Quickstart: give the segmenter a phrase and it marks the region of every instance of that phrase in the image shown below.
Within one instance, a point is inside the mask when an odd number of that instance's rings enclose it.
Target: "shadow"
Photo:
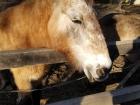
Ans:
[[[111,73],[109,79],[103,82],[89,83],[87,79],[87,78],[82,79],[79,81],[74,81],[71,83],[59,86],[60,87],[53,87],[42,91],[42,93],[44,96],[44,98],[49,97],[49,103],[51,103],[55,102],[69,99],[79,97],[86,96],[92,94],[94,94],[106,91],[107,85],[116,84],[114,83],[119,83],[124,77],[128,72],[130,68],[128,69],[125,68],[132,62],[129,62],[125,61],[125,63],[122,68],[122,70],[121,72],[117,72]],[[105,16],[99,20],[104,34],[105,36],[106,42],[109,43],[109,41],[113,41],[120,40],[120,38],[116,29],[116,26],[117,22],[114,17],[114,15],[120,15],[116,13],[112,13]],[[116,43],[114,43],[114,46],[109,47],[109,52],[111,57],[113,61],[118,57],[119,53],[118,49],[116,45]],[[136,52],[139,47],[136,43],[137,41],[136,39],[133,43],[133,48],[127,53],[132,53],[134,50],[135,48]],[[78,98],[76,102],[76,105],[81,105],[82,101],[83,103],[84,98]],[[66,105],[68,104],[72,101],[67,101],[68,102],[62,104]],[[80,76],[78,77],[79,74],[75,74],[76,76],[76,78],[80,78]],[[61,105],[62,103],[61,104],[57,103],[58,104],[50,104],[53,105]],[[72,79],[76,79],[74,77],[73,75]],[[112,99],[112,103],[114,100],[115,99]],[[81,76],[83,76],[82,74]],[[116,89],[116,86],[115,87]]]
[[[9,70],[10,69],[8,69],[0,71],[0,73],[2,77],[3,78],[5,83],[1,89],[0,90],[0,105],[16,105],[17,93],[11,92],[9,92],[16,89],[15,83],[12,81],[14,80],[12,74]]]
[[[113,41],[120,40],[118,33],[116,29],[116,25],[117,21],[113,18],[115,14],[116,16],[116,13],[111,13],[113,14],[109,14],[103,17],[99,20],[100,25],[102,29],[103,34],[107,43],[110,43],[108,42]]]
[[[120,15],[118,14],[108,14],[108,15],[100,19],[100,23],[107,43],[110,41],[119,41],[120,39],[119,35],[116,29],[116,25],[118,20],[116,21],[114,17],[116,15]],[[122,68],[122,73],[120,73],[119,80],[118,81],[118,77],[116,81],[119,83],[120,81],[124,79],[124,78],[127,74],[132,68],[133,67],[126,69],[127,65],[128,66],[136,63],[140,58],[140,49],[139,51],[140,45],[140,37],[136,38],[138,39],[133,40],[132,47],[127,53],[127,54],[128,55],[123,57],[128,61],[126,62],[125,60],[125,63],[123,67]],[[129,79],[124,85],[124,87],[130,86],[138,84],[140,84],[140,71],[137,70]],[[117,46],[111,47],[113,46],[109,47],[110,57],[111,55],[112,61],[113,59],[114,61],[119,54],[119,50],[118,52]],[[132,103],[135,103],[140,101],[140,100],[135,101],[129,102],[122,104],[123,105],[132,105]],[[116,78],[118,76],[115,72],[114,74],[109,75],[112,82],[112,76],[114,77],[113,75],[115,75]],[[110,79],[107,83],[110,83]],[[126,30],[129,31],[125,33],[127,33],[131,30]],[[135,21],[134,19],[133,22]],[[113,101],[114,103],[114,98]]]
[[[130,61],[130,64],[135,64],[134,66],[136,66],[136,62],[137,63],[140,59],[140,48],[139,50],[140,46],[140,39],[139,41],[140,37],[139,37],[133,41],[133,46],[132,44],[133,47],[128,53],[127,59]],[[124,87],[130,86],[138,84],[140,84],[140,71],[138,69],[140,69],[140,67],[139,67],[135,73],[134,71],[134,74],[129,78],[129,82],[128,80],[124,85]],[[127,71],[128,73],[132,68]]]
[[[0,75],[1,73],[3,80],[4,78],[5,84],[1,89],[0,91],[3,90],[10,90],[17,89],[15,83],[13,82],[14,80],[13,76],[9,69],[5,69],[5,70],[0,71]]]
[[[109,0],[94,0],[96,4],[97,3],[109,3],[111,1]]]
[[[119,15],[116,13],[113,13],[109,14],[100,19],[99,22],[102,29],[103,34],[108,45],[110,41],[114,41],[115,43],[116,40],[120,40],[120,38],[116,29],[116,24],[117,22],[114,18],[115,15]],[[119,54],[117,47],[118,46],[108,46],[109,50],[110,58],[111,56],[112,61],[114,61],[114,60]]]
[[[137,53],[135,56],[134,60],[139,60],[140,58],[140,54],[138,49],[140,48],[140,44],[138,45],[137,43],[139,42],[138,38],[134,40],[132,44],[133,47],[127,52],[128,54],[127,59],[124,55],[123,57],[125,57],[124,63],[126,63],[122,66],[122,70],[121,72],[117,72],[111,73],[109,78],[107,81],[99,83],[97,82],[92,84],[88,82],[88,81],[86,78],[81,80],[82,81],[76,81],[68,85],[63,85],[63,87],[55,88],[52,91],[51,89],[46,91],[46,94],[48,94],[48,97],[52,97],[52,99],[55,97],[58,97],[60,98],[56,100],[49,100],[52,102],[50,103],[58,101],[65,100],[63,103],[65,105],[71,105],[70,103],[74,102],[73,105],[81,105],[85,98],[79,98],[75,100],[71,101],[65,99],[70,99],[76,97],[84,96],[101,92],[103,92],[106,90],[106,86],[111,84],[118,83],[121,81],[132,68],[132,67],[127,69],[125,68],[132,64],[132,62],[128,61],[128,57],[133,56],[130,54],[137,52]],[[120,39],[119,35],[116,29],[116,25],[117,21],[115,20],[114,15],[120,15],[118,14],[109,14],[102,18],[100,21],[101,26],[106,39],[106,42],[109,43],[109,41],[119,41]],[[125,84],[125,88],[127,86],[139,84],[140,82],[140,71],[138,71],[129,79],[135,79],[133,80],[129,80],[130,83]],[[110,55],[113,61],[119,56],[119,52],[117,47],[115,42],[115,44],[113,47],[109,47],[109,49]],[[117,103],[115,97],[110,96],[113,98],[109,100],[113,103]],[[50,104],[48,105],[62,105],[62,103],[62,102],[57,102],[59,103]],[[123,104],[124,105],[132,105],[132,102],[131,102]],[[82,93],[77,96],[76,94],[77,94],[76,92]],[[101,101],[105,101],[102,96]],[[57,95],[51,95],[54,94],[57,93]],[[96,101],[100,98],[98,97]],[[91,100],[87,100],[87,102],[89,101]],[[100,105],[102,104],[98,104],[96,105]],[[91,99],[93,99],[92,97]],[[86,105],[85,103],[84,105]],[[108,105],[110,105],[109,103]],[[53,92],[55,93],[52,93]]]
[[[8,0],[4,2],[0,2],[0,12],[5,10],[10,7],[17,5],[24,1],[25,0]]]
[[[118,15],[118,13],[113,13],[109,14],[101,18],[99,21],[100,24],[104,35],[107,42],[109,41],[113,41],[120,40],[118,33],[116,29],[116,24],[117,22],[114,18],[115,15]]]

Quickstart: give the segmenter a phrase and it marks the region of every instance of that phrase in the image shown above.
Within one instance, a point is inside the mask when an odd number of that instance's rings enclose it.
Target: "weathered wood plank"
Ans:
[[[117,54],[118,55],[124,55],[128,53],[134,53],[136,51],[140,50],[140,39],[136,39],[138,40],[130,40],[122,41],[110,42],[109,41],[108,46],[111,56],[113,56]]]
[[[48,49],[29,49],[27,50],[11,51],[4,51],[0,52],[0,69],[7,69],[13,67],[11,68],[18,67],[19,67],[27,65],[43,64],[50,64],[61,63],[66,62],[65,56],[62,54],[54,50]]]
[[[110,92],[104,92],[96,94],[85,96],[72,99],[62,101],[50,104],[47,105],[109,105],[118,104],[130,101],[135,100],[140,98],[140,85],[135,85],[137,86],[133,86],[120,89]]]
[[[6,69],[15,67],[19,67],[27,65],[44,64],[49,64],[60,63],[67,62],[67,61],[63,54],[60,53],[55,51],[56,50],[46,49],[28,49],[26,50],[10,51],[4,51],[0,52],[0,69]],[[117,54],[122,55],[126,54],[127,53],[132,51],[133,50],[138,50],[140,47],[140,40],[135,40],[137,41],[122,41],[110,42],[108,45],[109,51],[110,49],[110,54],[113,56]]]

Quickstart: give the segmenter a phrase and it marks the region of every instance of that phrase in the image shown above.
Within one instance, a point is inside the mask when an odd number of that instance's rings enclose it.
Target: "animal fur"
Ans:
[[[119,41],[134,40],[134,41],[138,39],[140,39],[140,14],[128,13],[130,14],[111,14],[107,16],[102,19],[101,20],[100,22],[106,39],[108,42],[111,41]],[[140,59],[140,51],[136,51],[138,52],[134,54],[129,54],[127,55],[127,59],[129,59],[129,61],[133,63]],[[133,49],[132,50],[133,52]]]
[[[36,0],[36,2],[35,2],[31,0],[30,1],[24,2],[19,5],[10,8],[0,13],[0,51],[7,50],[14,50],[21,49],[36,48],[50,46],[50,44],[46,39],[48,39],[48,33],[44,30],[42,29],[47,29],[47,24],[43,24],[46,23],[48,23],[48,21],[51,9],[49,5],[52,3],[47,0]],[[18,88],[18,89],[23,90],[31,89],[32,88],[31,83],[32,80],[38,80],[43,76],[45,72],[44,69],[44,65],[34,65],[36,66],[32,66],[17,68],[12,68],[11,71],[13,74],[15,82]],[[42,4],[46,4],[47,1],[48,6]],[[34,18],[34,22],[30,21]],[[42,5],[38,5],[39,2]],[[42,12],[39,11],[42,10]],[[45,38],[45,41],[42,40],[44,40]],[[35,67],[35,71],[34,69]]]
[[[107,46],[105,41],[99,24],[95,14],[92,9],[93,0],[24,0],[21,4],[7,9],[7,10],[0,13],[0,51],[7,50],[29,49],[30,48],[50,48],[59,51],[65,55],[70,63],[77,69],[84,69],[84,71],[90,81],[99,80],[106,75],[107,69],[109,69],[112,63],[108,52]],[[44,74],[48,70],[44,70],[44,65],[36,65],[34,66],[29,66],[18,68],[11,68],[11,72],[12,72],[17,86],[19,90],[27,90],[32,88],[31,83],[33,81],[40,81]],[[103,73],[97,73],[97,70],[101,72]]]
[[[22,1],[18,6],[11,7],[0,13],[0,51],[11,50],[15,50],[35,48],[49,48],[54,49],[64,54],[72,66],[76,69],[83,69],[83,70],[87,77],[91,82],[95,81],[102,81],[106,78],[108,74],[108,70],[111,66],[112,63],[109,55],[106,43],[95,13],[92,8],[93,0],[28,0]],[[33,88],[32,83],[38,85],[47,71],[47,67],[41,64],[40,65],[28,66],[17,68],[10,68],[16,85],[19,90],[24,93],[28,92],[28,90]]]
[[[139,38],[140,36],[140,15],[138,14],[111,14],[109,15],[108,15],[101,19],[100,21],[105,37],[107,41],[114,41],[112,40],[117,41],[130,40],[134,40]]]

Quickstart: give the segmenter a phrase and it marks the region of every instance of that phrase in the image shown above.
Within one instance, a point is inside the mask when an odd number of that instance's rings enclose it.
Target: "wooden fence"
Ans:
[[[0,70],[2,70],[15,67],[19,67],[28,65],[45,64],[51,64],[67,62],[67,61],[64,55],[59,52],[56,51],[51,49],[28,49],[28,50],[8,51],[6,51],[0,52]],[[71,99],[55,103],[48,105],[109,105],[118,104],[134,100],[140,98],[140,85],[136,85],[136,86],[129,87],[116,90],[109,92],[104,92],[96,94],[84,96],[82,97]],[[109,42],[108,45],[109,50],[111,58],[114,59],[115,55],[123,55],[127,53],[134,53],[138,51],[140,47],[140,39],[133,41],[123,41]],[[110,13],[118,13],[118,11],[116,11],[116,7],[119,5],[112,5],[108,4],[106,5],[97,5],[93,6],[99,11],[99,18],[100,18]],[[135,11],[136,13],[140,13],[140,8],[138,7],[128,6],[124,8],[127,11],[131,12]],[[14,5],[17,3],[12,4],[9,2],[10,3],[6,3],[0,4],[3,6],[0,6],[0,10],[3,10],[12,5]]]
[[[64,55],[54,50],[48,49],[30,49],[26,50],[10,51],[4,51],[0,52],[0,70],[6,69],[14,67],[19,67],[28,65],[45,64],[51,64],[67,62],[67,61]],[[133,100],[140,98],[140,85],[138,85],[136,86],[130,87],[117,90],[110,92],[105,92],[97,94],[90,95],[82,97],[72,99],[56,103],[50,104],[51,105],[110,105],[117,104]],[[112,57],[112,58],[116,55],[123,55],[130,52],[130,53],[138,51],[140,47],[140,39],[133,41],[120,41],[112,42],[108,43],[108,47],[110,52],[110,54]]]

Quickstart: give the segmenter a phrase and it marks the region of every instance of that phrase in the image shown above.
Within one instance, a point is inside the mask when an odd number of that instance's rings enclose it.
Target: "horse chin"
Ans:
[[[105,75],[100,77],[96,75],[95,74],[95,73],[89,71],[84,69],[84,72],[89,81],[89,82],[93,83],[91,82],[102,82],[108,79],[109,77],[109,73]]]

